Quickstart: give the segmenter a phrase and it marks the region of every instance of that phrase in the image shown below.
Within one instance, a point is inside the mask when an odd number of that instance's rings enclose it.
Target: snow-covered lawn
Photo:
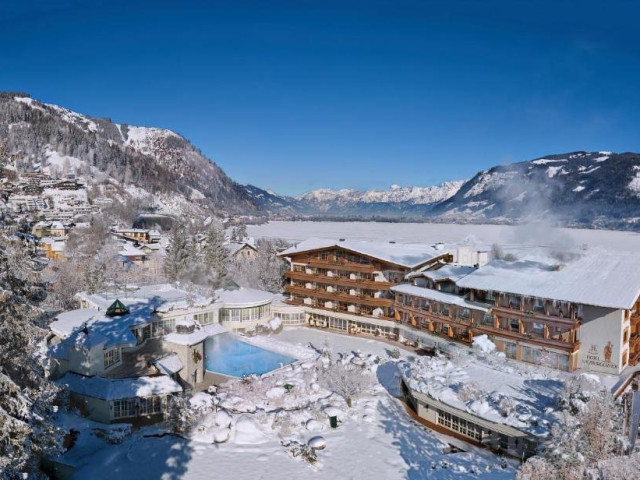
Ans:
[[[290,328],[277,335],[251,338],[251,342],[276,351],[285,351],[301,359],[298,363],[269,375],[246,382],[238,381],[219,388],[215,395],[200,392],[191,401],[203,414],[187,440],[173,436],[143,437],[158,431],[157,427],[141,429],[119,445],[105,445],[92,454],[84,452],[75,478],[159,478],[212,479],[223,478],[246,479],[403,479],[463,479],[467,478],[512,479],[515,471],[512,464],[503,468],[499,457],[428,430],[411,419],[395,396],[399,391],[399,373],[396,362],[412,358],[412,352],[402,351],[400,360],[388,358],[394,347],[372,339],[357,338],[304,328]],[[323,370],[329,360],[319,353],[327,345],[331,348],[333,361],[355,369],[368,379],[368,385],[350,408],[342,397],[328,390]],[[316,446],[326,444],[325,448],[316,450],[317,461],[312,464],[291,453],[295,445],[304,446],[312,439]],[[465,452],[449,453],[449,443],[464,447]],[[337,429],[330,428],[329,416],[337,416],[340,422]]]

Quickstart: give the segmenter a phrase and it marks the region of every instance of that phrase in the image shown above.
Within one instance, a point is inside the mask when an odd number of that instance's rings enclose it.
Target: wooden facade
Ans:
[[[284,274],[289,282],[284,289],[290,295],[288,303],[316,308],[329,311],[340,312],[389,320],[395,320],[394,299],[389,287],[399,284],[410,270],[407,266],[399,265],[338,246],[330,247],[290,254],[291,268]],[[425,264],[438,259],[425,260]]]
[[[526,299],[522,297],[500,293],[492,294],[489,298],[486,292],[470,292],[471,303],[476,300],[479,309],[474,309],[472,305],[465,307],[450,303],[439,302],[405,294],[396,294],[395,304],[396,314],[399,320],[416,328],[423,329],[435,334],[466,343],[471,343],[475,335],[485,334],[492,338],[498,349],[509,358],[530,363],[543,364],[553,368],[570,371],[578,368],[579,337],[580,327],[579,306],[547,299]]]

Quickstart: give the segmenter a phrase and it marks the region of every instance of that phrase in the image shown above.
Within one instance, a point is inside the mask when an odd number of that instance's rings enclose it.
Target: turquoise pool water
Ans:
[[[260,348],[240,340],[228,332],[210,337],[205,342],[205,368],[209,371],[235,377],[240,377],[251,374],[263,374],[294,362],[296,359]]]

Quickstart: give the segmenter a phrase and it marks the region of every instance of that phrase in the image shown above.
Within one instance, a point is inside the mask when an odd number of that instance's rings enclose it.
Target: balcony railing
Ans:
[[[581,344],[578,338],[579,328],[572,329],[568,332],[563,332],[570,335],[567,341],[562,340],[561,333],[547,338],[543,335],[536,334],[531,332],[527,333],[522,333],[504,329],[491,327],[486,325],[476,325],[472,328],[475,334],[480,334],[485,333],[492,336],[508,338],[516,340],[525,341],[544,346],[548,346],[556,348],[568,350],[572,352],[577,350]]]
[[[503,316],[526,318],[534,320],[537,319],[543,322],[551,322],[569,325],[574,325],[579,319],[575,313],[571,311],[571,315],[566,317],[562,316],[562,317],[554,315],[547,315],[543,313],[539,313],[534,311],[527,311],[501,306],[494,306],[493,311],[498,314],[505,314]]]
[[[329,292],[317,289],[317,290],[291,285],[285,286],[285,291],[298,295],[319,298],[323,298],[329,301],[343,301],[352,304],[360,304],[378,307],[390,307],[394,304],[392,299],[353,295],[335,292]]]
[[[340,276],[332,276],[317,274],[309,274],[305,272],[298,272],[289,270],[284,274],[287,278],[306,281],[315,282],[326,284],[332,284],[350,286],[357,286],[363,288],[369,288],[381,290],[387,290],[395,284],[388,282],[380,282],[369,279],[352,279],[348,277]]]

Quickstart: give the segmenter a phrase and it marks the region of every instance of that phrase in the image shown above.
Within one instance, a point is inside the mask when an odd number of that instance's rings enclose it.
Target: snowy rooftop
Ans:
[[[446,250],[439,250],[430,245],[418,243],[404,244],[395,243],[373,242],[361,240],[350,240],[338,241],[329,239],[313,238],[304,241],[295,246],[281,252],[279,256],[289,256],[293,254],[298,253],[327,248],[338,247],[405,267],[415,268],[432,259],[448,253]]]
[[[393,292],[409,295],[445,303],[450,304],[457,305],[461,307],[486,312],[488,309],[467,301],[463,297],[451,293],[447,293],[436,290],[406,284],[390,287]]]
[[[184,368],[184,367],[178,355],[173,353],[155,361],[154,364],[162,374],[167,375],[172,375],[178,372]]]
[[[437,282],[445,280],[449,280],[455,282],[467,275],[476,270],[475,267],[452,264],[446,264],[437,269],[411,273],[407,276],[408,278],[422,276],[432,280],[432,281]]]
[[[83,327],[85,323],[93,319],[104,318],[104,317],[98,310],[91,308],[84,309],[78,309],[60,313],[53,322],[49,325],[50,330],[58,336],[62,338],[68,338],[74,331]]]
[[[222,303],[223,307],[236,307],[252,306],[264,304],[273,300],[274,294],[265,291],[243,287],[233,290],[226,290],[220,289],[215,292],[216,301]]]
[[[112,292],[106,291],[93,294],[89,294],[85,292],[81,292],[77,296],[93,305],[100,310],[105,310],[117,299],[128,306],[138,303],[152,303],[157,306],[175,303],[190,301],[196,304],[206,304],[211,303],[212,299],[201,296],[176,287],[170,284],[159,284],[136,287],[130,287],[123,291]]]
[[[632,307],[640,294],[640,255],[616,253],[600,250],[580,253],[573,259],[563,263],[548,256],[533,254],[512,262],[495,260],[469,274],[456,282],[459,287],[503,292],[618,309],[627,309]]]
[[[200,343],[208,337],[224,333],[227,333],[227,330],[219,324],[211,324],[195,330],[191,333],[186,333],[186,334],[174,332],[164,336],[164,340],[174,344],[191,346]]]
[[[118,253],[122,256],[142,256],[143,258],[147,254],[140,249],[135,247],[134,246],[127,243],[125,243],[121,245]]]
[[[61,379],[57,381],[58,384],[66,386],[71,392],[104,400],[112,400],[139,397],[147,397],[157,395],[163,395],[182,392],[182,387],[176,382],[167,376],[129,378],[125,379],[108,379],[96,376],[92,377],[87,377],[71,373],[67,373]]]
[[[511,426],[523,431],[539,435],[545,435],[555,420],[554,411],[556,395],[564,389],[564,381],[562,377],[554,379],[540,371],[506,363],[492,367],[475,357],[463,359],[455,363],[443,357],[421,357],[417,362],[404,362],[400,364],[401,373],[410,388],[448,405],[493,422]],[[514,406],[511,410],[507,408],[510,403]]]

